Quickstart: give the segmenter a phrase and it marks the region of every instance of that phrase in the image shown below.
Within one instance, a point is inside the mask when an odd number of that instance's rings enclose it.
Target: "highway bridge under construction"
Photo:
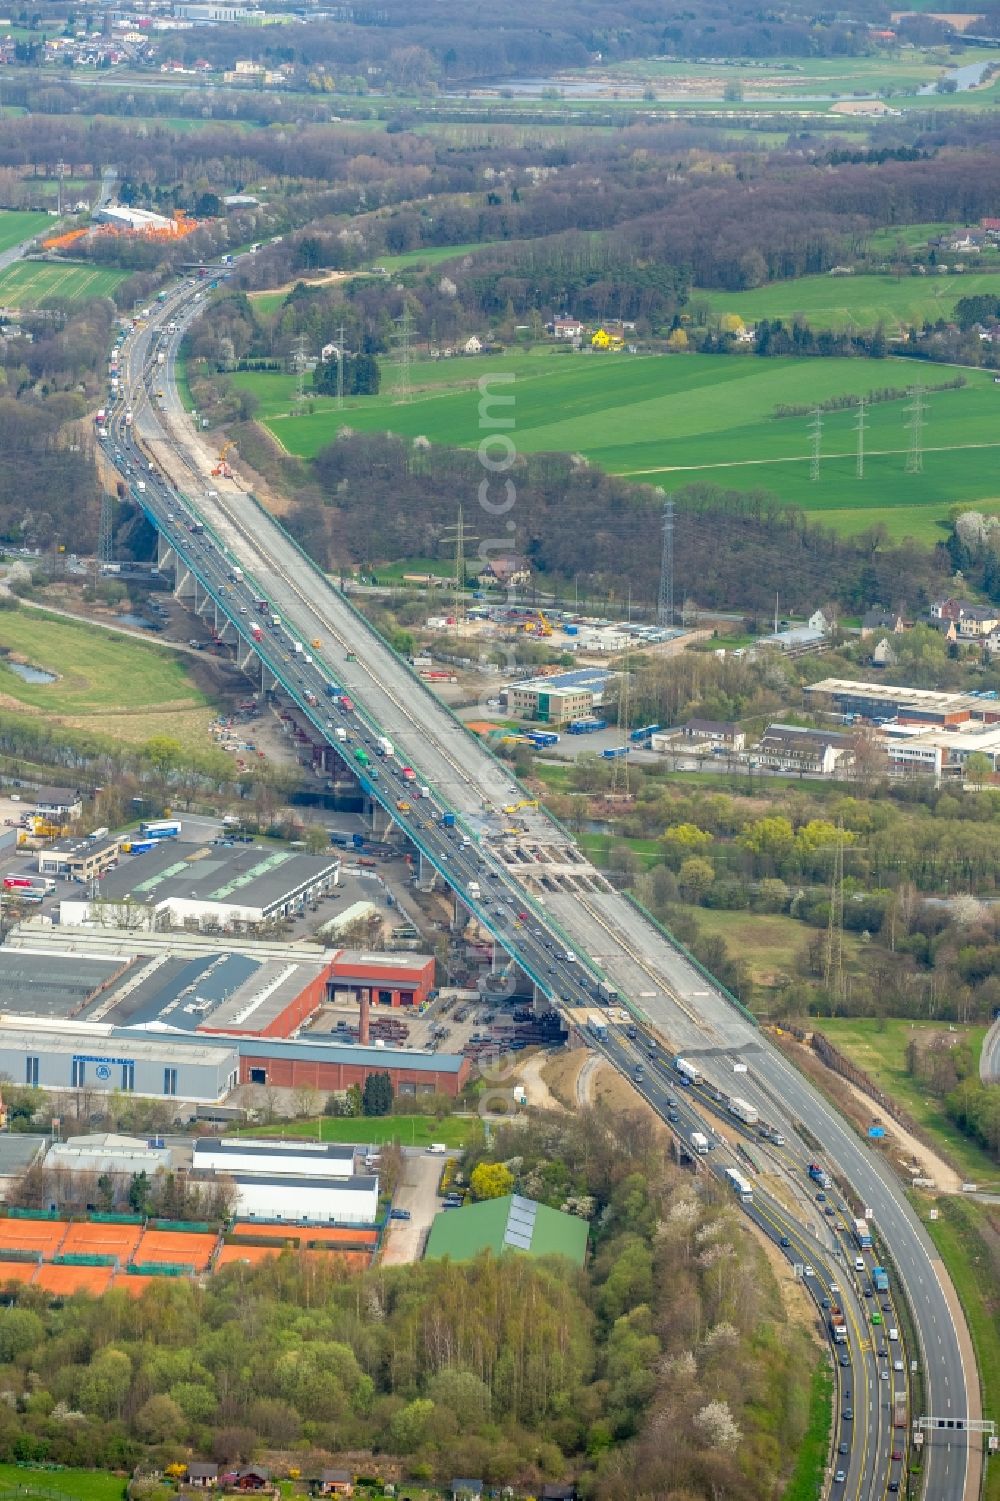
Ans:
[[[742,1208],[797,1266],[820,1310],[840,1296],[853,1335],[835,1362],[840,1397],[837,1429],[843,1474],[834,1494],[856,1501],[875,1501],[896,1490],[941,1501],[975,1501],[983,1468],[979,1387],[964,1319],[932,1243],[894,1174],[756,1026],[752,1016],[632,900],[612,888],[562,829],[450,712],[237,480],[211,475],[216,456],[205,447],[179,399],[175,366],[181,340],[208,296],[204,282],[190,276],[172,288],[120,346],[121,394],[110,409],[100,443],[133,500],[158,530],[160,567],[173,570],[177,595],[218,623],[261,688],[291,701],[413,843],[424,868],[440,876],[552,1005],[592,1010],[611,995],[630,1020],[589,1039],[669,1123],[681,1142],[706,1125],[738,1074],[738,1097],[770,1125],[771,1139],[754,1147],[795,1182],[805,1182],[808,1161],[821,1150],[842,1199],[829,1217],[809,1192],[794,1211],[747,1176],[747,1155],[738,1158],[730,1138],[751,1128],[731,1124],[695,1166],[722,1181],[734,1172],[748,1182]],[[881,1331],[864,1300],[866,1271],[854,1264],[836,1227],[860,1210],[870,1215],[913,1329],[907,1358],[886,1369]],[[696,1064],[700,1083],[685,1083],[671,1065],[675,1052]],[[514,836],[503,809],[520,804]],[[909,1473],[911,1455],[919,1452],[919,1475]]]

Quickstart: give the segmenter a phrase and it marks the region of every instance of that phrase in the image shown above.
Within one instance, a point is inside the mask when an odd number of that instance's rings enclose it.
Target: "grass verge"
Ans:
[[[986,1029],[982,1026],[960,1027],[898,1019],[881,1021],[855,1018],[814,1018],[813,1025],[879,1084],[910,1114],[967,1180],[977,1182],[981,1187],[1000,1184],[1000,1168],[988,1155],[958,1129],[945,1112],[943,1102],[909,1074],[906,1068],[906,1052],[909,1041],[914,1038],[926,1045],[938,1037],[944,1045],[954,1040],[968,1042],[977,1063]]]
[[[808,1426],[797,1454],[794,1469],[783,1495],[783,1501],[815,1501],[815,1497],[821,1494],[830,1450],[830,1433],[832,1420],[833,1384],[831,1372],[825,1360],[818,1362],[813,1374],[810,1389]]]

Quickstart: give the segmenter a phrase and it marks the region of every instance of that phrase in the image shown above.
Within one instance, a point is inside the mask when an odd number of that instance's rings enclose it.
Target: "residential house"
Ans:
[[[505,555],[491,559],[477,577],[477,582],[480,588],[513,588],[527,585],[531,578],[531,567],[525,559],[517,555]]]
[[[476,336],[472,334],[463,346],[463,353],[470,355],[481,354],[483,347],[482,341]]]
[[[882,637],[877,642],[868,659],[872,667],[883,668],[896,665],[897,661],[896,654],[892,648],[888,637]]]
[[[83,799],[79,790],[63,787],[44,786],[37,789],[34,795],[34,809],[37,814],[53,822],[62,822],[79,818],[83,811]]]
[[[576,1487],[572,1484],[545,1484],[541,1491],[541,1501],[576,1501]]]
[[[606,351],[620,351],[624,349],[624,338],[620,335],[611,333],[602,327],[595,331],[590,341],[593,348]]]
[[[697,718],[692,718],[679,730],[679,738],[711,750],[717,749],[737,753],[744,749],[746,739],[745,734],[735,722],[720,722]]]
[[[875,632],[901,634],[906,628],[906,622],[902,610],[884,610],[878,607],[867,610],[862,618],[860,633],[862,641]]]
[[[212,1489],[218,1484],[219,1470],[217,1463],[212,1462],[190,1461],[187,1466],[186,1484],[190,1487],[204,1489]]]
[[[973,640],[982,641],[990,636],[1000,625],[1000,612],[994,606],[966,606],[957,624],[958,640]]]
[[[561,317],[554,320],[552,326],[553,337],[558,340],[569,341],[581,340],[583,333],[583,324],[577,319],[569,317]]]
[[[776,771],[815,775],[832,775],[836,770],[844,771],[853,756],[853,740],[849,735],[818,729],[776,723],[769,725],[756,750],[756,757],[760,765]]]
[[[313,1484],[314,1494],[323,1495],[352,1496],[354,1491],[353,1477],[351,1471],[344,1469],[324,1469],[320,1474],[318,1481]]]
[[[479,1479],[458,1478],[450,1480],[449,1491],[453,1501],[479,1501],[483,1493],[483,1481]]]
[[[269,1488],[271,1483],[270,1471],[265,1468],[257,1466],[249,1466],[225,1473],[220,1479],[221,1485],[243,1492],[257,1492]]]

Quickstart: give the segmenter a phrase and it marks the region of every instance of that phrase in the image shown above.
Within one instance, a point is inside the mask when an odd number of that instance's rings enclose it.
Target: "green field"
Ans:
[[[747,61],[700,63],[643,59],[617,64],[610,71],[615,78],[651,84],[659,99],[671,101],[698,98],[719,103],[726,86],[738,82],[744,90],[744,101],[792,101],[812,104],[857,95],[914,94],[919,87],[938,78],[944,70],[939,59],[943,54],[913,49],[901,56],[878,52],[870,56],[788,58],[777,61]],[[948,55],[948,67],[983,59],[970,48],[957,48]]]
[[[67,265],[51,262],[22,261],[0,272],[0,304],[21,308],[33,308],[53,298],[75,301],[111,295],[129,273],[124,271],[76,264]]]
[[[899,1019],[886,1021],[882,1028],[871,1019],[819,1018],[812,1023],[849,1057],[861,1067],[940,1143],[959,1171],[971,1181],[1000,1188],[1000,1168],[947,1118],[940,1101],[907,1073],[905,1066],[906,1043],[921,1031],[939,1033],[949,1029],[945,1026]],[[972,1044],[977,1061],[986,1031],[985,1026],[957,1027],[957,1032]]]
[[[51,229],[55,222],[48,214],[40,212],[7,210],[0,212],[0,252],[5,251],[22,242]]]
[[[736,313],[749,325],[762,319],[791,321],[798,317],[816,329],[871,329],[882,323],[890,336],[902,325],[918,325],[941,318],[951,319],[958,298],[985,294],[1000,297],[1000,260],[995,255],[996,270],[921,276],[880,274],[833,277],[821,274],[772,284],[746,292],[695,291],[692,298],[696,306],[707,304],[713,317]]]
[[[842,394],[868,393],[884,386],[932,385],[950,378],[949,370],[902,360],[762,359],[750,355],[610,356],[546,351],[415,363],[412,400],[406,405],[393,400],[394,371],[387,365],[379,398],[351,398],[340,413],[331,398],[319,398],[293,413],[295,377],[249,373],[233,377],[261,399],[260,418],[287,451],[308,458],[332,441],[341,425],[365,431],[384,429],[449,445],[470,446],[479,443],[479,380],[494,376],[493,393],[515,395],[513,438],[520,452],[577,451],[607,471],[673,490],[697,482],[737,489],[766,488],[846,534],[882,522],[894,538],[910,535],[926,543],[942,539],[949,506],[957,501],[991,508],[1000,501],[995,459],[1000,445],[1000,391],[988,373],[969,370],[965,389],[929,394],[926,400],[922,473],[906,474],[910,433],[905,399],[869,408],[864,478],[856,478],[854,409],[824,415],[819,479],[811,480],[809,418],[774,418],[776,404],[806,405]]]
[[[459,1148],[465,1145],[471,1133],[478,1129],[478,1118],[450,1116],[438,1121],[434,1116],[413,1115],[394,1115],[386,1117],[322,1117],[317,1121],[298,1121],[253,1129],[255,1136],[266,1135],[292,1139],[305,1139],[365,1145],[379,1145],[398,1140],[404,1146],[428,1147],[431,1143],[444,1143],[447,1147]]]
[[[209,701],[189,678],[184,657],[117,633],[76,623],[32,609],[0,612],[0,647],[30,665],[57,674],[53,684],[25,683],[6,662],[0,662],[0,706],[42,716],[66,726],[140,742],[159,734],[204,743],[205,727],[212,714]]]
[[[429,267],[460,257],[483,248],[486,242],[473,242],[456,245],[424,248],[394,256],[379,256],[378,264],[391,271],[415,269],[425,265]]]
[[[125,1493],[125,1479],[107,1472],[70,1467],[49,1468],[0,1462],[0,1488],[21,1493],[30,1501],[31,1495],[57,1493],[79,1501],[120,1501]]]
[[[981,1390],[983,1417],[992,1417],[1000,1403],[1000,1258],[997,1254],[997,1224],[995,1210],[990,1206],[956,1198],[937,1200],[938,1217],[932,1220],[929,1215],[930,1205],[925,1198],[914,1196],[915,1205],[950,1275],[967,1321],[975,1350]],[[1000,1501],[1000,1466],[995,1461],[989,1465],[983,1495],[986,1501]]]

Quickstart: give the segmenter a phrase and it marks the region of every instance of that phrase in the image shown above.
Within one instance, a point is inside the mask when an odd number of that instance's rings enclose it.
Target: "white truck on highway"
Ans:
[[[746,1125],[755,1125],[759,1120],[759,1113],[753,1105],[739,1097],[732,1097],[729,1102],[728,1109],[731,1114]]]
[[[608,1037],[608,1026],[604,1016],[593,1013],[588,1016],[588,1028],[595,1038],[599,1041],[607,1041]]]
[[[378,736],[376,742],[376,747],[379,754],[384,757],[391,758],[395,752],[391,740],[384,736]]]
[[[700,1155],[708,1154],[710,1148],[710,1143],[708,1138],[703,1132],[697,1131],[693,1131],[691,1137],[691,1143],[696,1153]]]

